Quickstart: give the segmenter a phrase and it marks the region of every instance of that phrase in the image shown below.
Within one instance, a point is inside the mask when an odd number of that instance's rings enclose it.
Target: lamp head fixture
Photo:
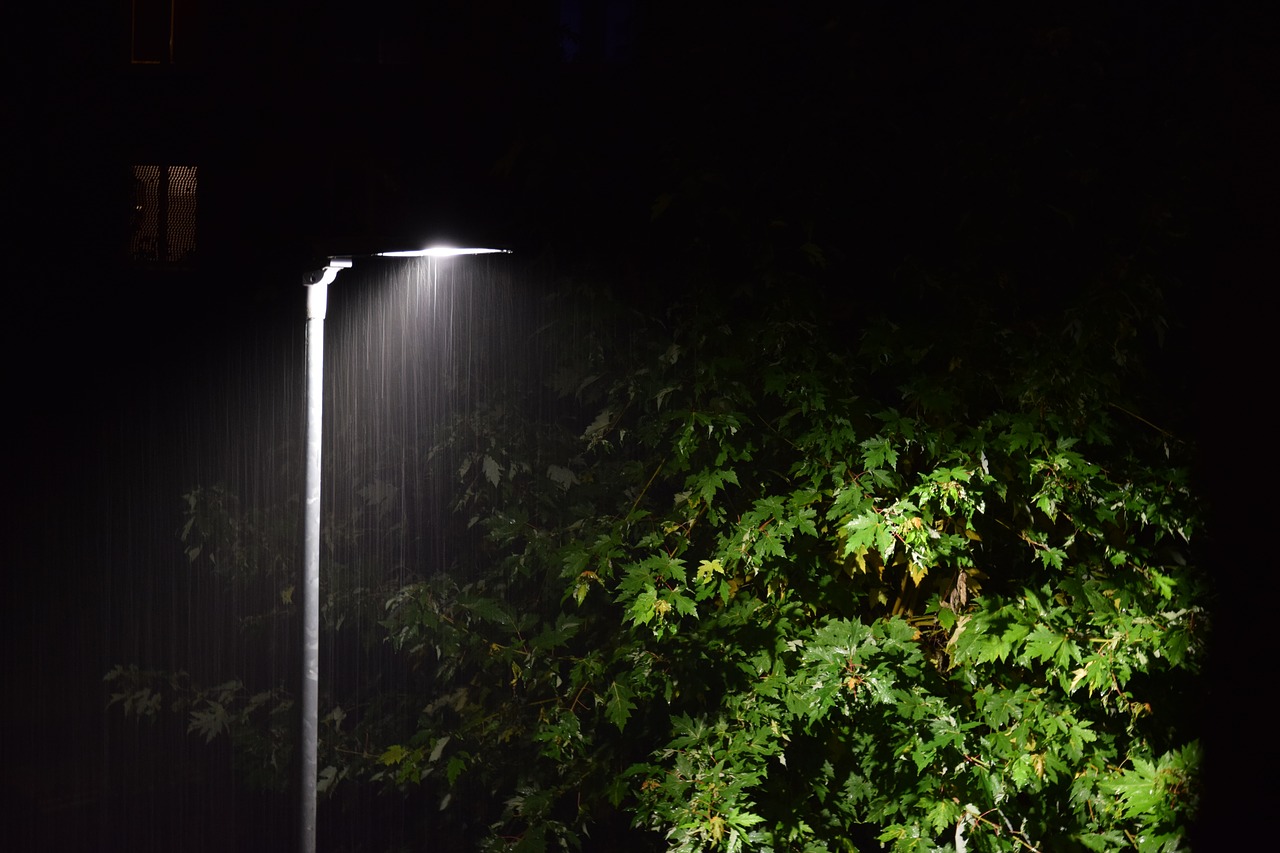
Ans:
[[[379,252],[358,256],[365,257],[410,258],[421,257],[441,258],[463,255],[472,255],[502,253],[510,254],[510,249],[486,248],[458,248],[446,246],[435,246],[422,249]],[[325,285],[332,283],[340,271],[351,268],[353,264],[353,256],[348,255],[330,256],[324,266],[305,275],[303,281],[304,286]]]
[[[459,248],[443,246],[436,246],[422,249],[374,253],[380,257],[449,257],[461,255],[469,255],[499,253],[510,253],[510,249],[484,248]]]

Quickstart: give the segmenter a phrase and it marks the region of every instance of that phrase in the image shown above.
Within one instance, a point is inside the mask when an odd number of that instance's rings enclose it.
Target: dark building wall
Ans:
[[[457,216],[474,220],[481,200],[493,201],[490,167],[509,145],[514,119],[532,93],[551,87],[559,59],[557,7],[552,3],[370,2],[198,3],[182,0],[173,5],[172,54],[154,65],[131,62],[132,6],[123,2],[85,5],[85,10],[29,9],[11,17],[10,41],[26,40],[10,58],[9,114],[14,118],[13,144],[25,174],[11,177],[7,187],[21,202],[14,211],[38,245],[52,249],[72,234],[98,258],[127,255],[132,199],[130,167],[139,164],[197,165],[200,169],[201,256],[350,250],[362,243]],[[134,3],[143,13],[157,4]]]

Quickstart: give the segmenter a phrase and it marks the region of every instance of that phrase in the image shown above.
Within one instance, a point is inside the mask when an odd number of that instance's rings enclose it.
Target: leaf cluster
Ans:
[[[724,317],[695,295],[655,319],[608,302],[588,332],[555,337],[564,366],[538,394],[553,396],[556,420],[539,426],[539,442],[486,451],[483,480],[459,506],[483,533],[485,561],[471,577],[444,575],[405,588],[389,602],[386,623],[396,647],[431,672],[435,685],[412,738],[383,755],[397,782],[422,787],[468,833],[486,824],[493,849],[581,846],[591,833],[630,820],[637,848],[845,850],[880,841],[897,850],[1178,849],[1196,805],[1195,693],[1207,637],[1206,597],[1191,547],[1200,516],[1186,473],[1186,445],[1148,421],[1131,392],[1134,361],[1108,351],[1100,360],[1094,340],[1151,321],[1150,315],[1068,313],[1059,334],[1008,328],[989,316],[924,337],[896,322],[869,323],[852,344],[806,309],[813,301],[777,292],[767,316]],[[486,435],[528,435],[518,406],[490,411]],[[506,790],[502,806],[464,812],[452,804]]]

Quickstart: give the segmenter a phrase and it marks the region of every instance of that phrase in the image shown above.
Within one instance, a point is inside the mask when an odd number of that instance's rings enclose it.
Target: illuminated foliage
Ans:
[[[1133,393],[1141,349],[1160,317],[1145,310],[1099,312],[1091,301],[1016,329],[972,311],[929,324],[869,320],[861,333],[818,320],[821,301],[791,289],[762,289],[768,310],[728,318],[707,309],[708,294],[688,297],[651,321],[629,313],[578,332],[547,392],[559,402],[535,445],[508,398],[481,429],[518,440],[478,452],[458,509],[485,532],[487,560],[479,576],[442,575],[400,590],[388,604],[387,628],[397,648],[436,679],[412,738],[381,755],[396,781],[426,790],[459,820],[458,798],[490,797],[488,847],[517,850],[583,844],[600,822],[625,818],[641,831],[635,846],[683,851],[874,849],[876,839],[896,850],[1179,849],[1196,806],[1198,750],[1194,699],[1207,633],[1206,600],[1191,547],[1199,524],[1183,443],[1148,419]]]

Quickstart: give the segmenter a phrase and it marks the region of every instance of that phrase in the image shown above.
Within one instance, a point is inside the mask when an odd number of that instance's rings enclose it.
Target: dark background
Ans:
[[[1270,27],[1246,8],[1205,3],[1041,4],[977,14],[948,3],[678,3],[667,0],[176,2],[169,53],[167,4],[117,3],[8,4],[2,14],[4,163],[0,175],[5,309],[4,611],[3,808],[22,813],[0,828],[21,849],[110,850],[124,836],[137,848],[171,849],[174,836],[201,850],[218,810],[167,797],[144,766],[120,778],[100,679],[104,670],[103,553],[130,556],[113,527],[122,506],[110,439],[121,423],[136,423],[138,442],[165,441],[169,402],[183,393],[197,366],[230,340],[301,324],[300,276],[330,254],[420,245],[425,238],[510,247],[531,282],[570,272],[619,287],[664,279],[684,285],[700,271],[804,268],[804,244],[820,245],[829,262],[823,280],[834,312],[847,312],[912,259],[960,258],[980,279],[992,259],[1041,277],[1013,298],[1043,300],[1090,266],[1089,247],[1123,244],[1139,222],[1166,236],[1152,254],[1182,327],[1169,363],[1169,392],[1195,401],[1188,425],[1203,445],[1201,483],[1217,500],[1211,562],[1224,602],[1211,696],[1208,850],[1255,842],[1276,751],[1261,727],[1266,647],[1248,645],[1266,610],[1234,603],[1269,599],[1228,499],[1254,454],[1270,454],[1260,404],[1273,383],[1266,342],[1276,145]],[[139,257],[129,247],[138,225],[133,166],[198,166],[195,252],[173,262]],[[1067,205],[1077,218],[1076,238],[1059,237],[1051,207]],[[171,832],[120,830],[121,821],[164,824]],[[157,470],[148,488],[180,490]]]

